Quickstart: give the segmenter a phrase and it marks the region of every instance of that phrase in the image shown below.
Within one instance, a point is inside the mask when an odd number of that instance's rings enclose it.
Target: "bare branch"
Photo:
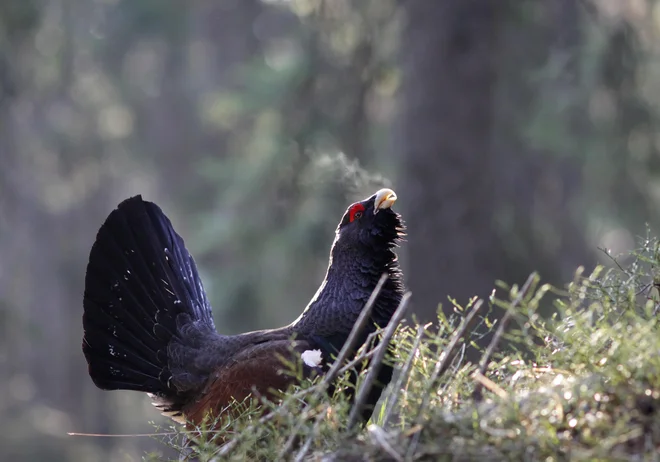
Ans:
[[[523,286],[518,293],[516,297],[503,317],[497,330],[486,351],[482,357],[477,372],[479,375],[484,376],[490,360],[503,334],[515,312],[515,308],[520,304],[529,291],[533,283],[537,276],[536,273],[532,273],[528,278]],[[483,381],[478,381],[473,392],[473,399],[479,401],[483,399],[482,393],[483,387]]]
[[[399,391],[408,377],[412,369],[412,365],[420,344],[423,335],[425,331],[425,326],[420,325],[417,329],[417,334],[411,350],[409,358],[408,358],[400,375],[397,380],[396,384],[391,389],[390,396],[384,416],[382,424],[383,427],[387,427],[392,414],[400,395]]]
[[[438,361],[429,381],[429,388],[426,393],[418,410],[416,420],[416,424],[420,424],[423,416],[424,409],[428,407],[428,403],[432,394],[432,389],[435,385],[439,377],[441,377],[448,368],[455,356],[457,347],[461,339],[463,339],[466,333],[476,320],[476,316],[483,305],[483,300],[479,299],[474,305],[463,321],[451,340],[446,350],[441,356],[440,360]]]
[[[406,312],[411,293],[407,292],[402,298],[398,308],[394,313],[382,338],[380,343],[376,349],[376,353],[370,365],[368,374],[359,391],[353,407],[350,414],[347,429],[352,429],[357,422],[361,412],[362,412],[365,402],[380,369],[391,339],[398,326]]]

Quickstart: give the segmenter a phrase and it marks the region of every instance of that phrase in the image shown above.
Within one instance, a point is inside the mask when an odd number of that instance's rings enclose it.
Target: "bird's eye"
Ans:
[[[349,213],[349,221],[352,222],[357,219],[360,219],[363,215],[363,213],[365,209],[363,205],[359,203],[357,203],[350,208]]]

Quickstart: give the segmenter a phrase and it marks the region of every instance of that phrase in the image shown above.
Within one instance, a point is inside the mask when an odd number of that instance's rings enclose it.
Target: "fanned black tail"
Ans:
[[[219,337],[215,330],[211,310],[194,262],[183,242],[159,207],[137,196],[124,201],[108,217],[100,229],[91,250],[85,281],[83,326],[84,330],[83,351],[89,366],[89,374],[96,385],[104,390],[125,389],[151,393],[157,396],[161,409],[169,411],[178,410],[207,380],[209,371],[189,365],[186,353],[204,347]]]

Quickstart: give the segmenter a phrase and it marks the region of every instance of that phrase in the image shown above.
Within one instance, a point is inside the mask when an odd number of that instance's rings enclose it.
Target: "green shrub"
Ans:
[[[322,460],[326,461],[397,460],[578,460],[645,460],[654,458],[660,443],[660,419],[657,412],[660,394],[660,335],[657,322],[659,299],[654,283],[658,259],[658,241],[647,238],[625,267],[612,257],[612,268],[599,267],[585,278],[580,270],[565,292],[540,283],[533,274],[522,288],[510,287],[507,300],[491,297],[486,304],[476,300],[464,309],[456,305],[455,316],[449,319],[441,315],[435,325],[399,327],[394,337],[394,352],[384,360],[395,362],[398,372],[367,427],[347,428],[351,408],[341,394],[328,398],[319,377],[287,392],[279,403],[262,403],[261,411],[254,403],[241,403],[242,417],[224,421],[220,432],[205,434],[205,439],[224,438],[226,445],[201,444],[193,449],[201,460]],[[495,334],[491,349],[484,352],[480,366],[466,363],[463,358],[475,335],[474,321]],[[508,315],[494,323],[481,310],[493,305],[503,307]],[[536,314],[540,303],[554,303],[555,313],[550,320]],[[172,438],[166,443],[182,450],[180,439]],[[473,314],[473,322],[465,329],[466,320]],[[364,372],[358,390],[366,384]],[[345,376],[339,388],[346,386]]]

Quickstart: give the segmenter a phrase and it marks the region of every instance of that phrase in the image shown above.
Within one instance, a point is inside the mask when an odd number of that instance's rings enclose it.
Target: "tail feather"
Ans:
[[[171,350],[174,344],[194,349],[217,338],[211,310],[194,262],[183,242],[159,207],[136,196],[123,202],[108,217],[100,229],[90,254],[85,281],[83,324],[84,328],[83,351],[89,366],[89,373],[96,385],[103,389],[128,389],[151,393],[169,403],[169,411],[202,384],[204,374],[197,370],[191,375],[186,373],[186,364],[177,364]],[[185,374],[179,383],[173,372]]]

